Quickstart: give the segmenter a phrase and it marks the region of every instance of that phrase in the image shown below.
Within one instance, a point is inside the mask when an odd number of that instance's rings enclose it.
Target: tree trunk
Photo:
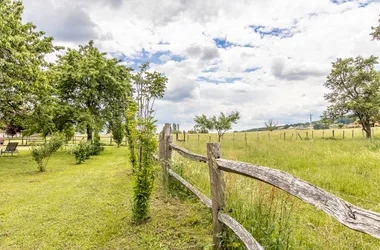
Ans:
[[[363,124],[363,129],[366,133],[366,138],[369,139],[371,138],[371,127],[369,123],[365,123],[367,124]]]
[[[92,141],[92,136],[93,130],[88,124],[87,126],[87,141]]]
[[[221,139],[222,135],[220,134],[218,134],[218,142],[221,142]]]

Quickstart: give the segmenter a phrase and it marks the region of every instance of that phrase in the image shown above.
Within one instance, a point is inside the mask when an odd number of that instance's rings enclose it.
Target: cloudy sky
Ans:
[[[92,39],[99,49],[123,60],[123,64],[136,68],[145,61],[151,61],[151,69],[164,73],[169,79],[165,98],[157,102],[157,111],[156,116],[160,125],[166,122],[179,123],[182,129],[190,129],[194,126],[193,117],[199,114],[213,115],[222,111],[226,112],[239,111],[242,117],[238,124],[233,126],[234,131],[263,126],[265,120],[272,118],[282,124],[308,121],[310,113],[316,120],[327,106],[323,96],[327,90],[322,86],[331,68],[331,63],[339,57],[380,56],[380,41],[371,41],[371,26],[377,25],[380,12],[380,0],[293,0],[289,1],[281,0],[91,0],[24,0],[25,9],[24,16],[25,21],[32,21],[41,30],[46,31],[47,35],[55,37],[55,44],[71,47],[86,43]]]

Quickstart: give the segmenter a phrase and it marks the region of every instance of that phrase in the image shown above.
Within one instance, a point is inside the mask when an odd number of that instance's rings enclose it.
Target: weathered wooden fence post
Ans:
[[[214,249],[221,249],[221,240],[220,236],[223,232],[224,228],[223,224],[218,220],[218,215],[219,211],[224,209],[225,205],[225,185],[223,177],[223,172],[219,168],[215,160],[221,158],[221,154],[220,143],[207,143],[207,150],[208,162],[210,177],[210,182],[212,201],[212,207],[213,229],[213,237]]]
[[[335,130],[332,130],[332,137],[335,138]]]
[[[183,140],[185,143],[186,139],[186,133],[184,129],[183,134]]]
[[[211,142],[211,135],[209,135],[209,142]]]
[[[200,142],[200,135],[198,133],[198,145]]]
[[[167,187],[169,176],[169,175],[168,171],[170,167],[170,163],[172,155],[172,149],[170,148],[170,144],[173,143],[173,137],[170,133],[170,125],[172,124],[166,123],[161,134],[160,133],[159,142],[159,157],[161,162],[161,166],[162,170],[164,187]]]
[[[306,138],[308,141],[309,137],[308,132],[306,132]]]

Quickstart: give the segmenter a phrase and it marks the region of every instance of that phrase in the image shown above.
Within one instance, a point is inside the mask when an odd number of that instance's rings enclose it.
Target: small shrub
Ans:
[[[104,147],[102,143],[100,141],[100,136],[97,134],[95,134],[93,141],[90,148],[90,155],[99,155],[103,150],[104,152]]]
[[[76,163],[79,164],[83,163],[86,159],[89,159],[91,151],[91,144],[90,144],[86,142],[81,141],[78,145],[74,150],[75,160],[76,158]]]
[[[39,146],[33,145],[32,149],[32,153],[31,153],[33,158],[36,162],[38,166],[38,170],[43,173],[46,169],[46,167],[50,158],[52,154],[58,150],[63,144],[63,138],[60,136],[55,136],[50,139],[50,140]]]

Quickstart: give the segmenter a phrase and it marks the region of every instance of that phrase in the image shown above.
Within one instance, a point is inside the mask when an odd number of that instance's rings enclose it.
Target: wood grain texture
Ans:
[[[194,161],[207,163],[207,156],[205,156],[193,153],[189,151],[188,150],[178,146],[174,144],[170,144],[170,148],[174,150],[180,154],[184,157]]]
[[[171,169],[169,169],[169,175],[171,176],[183,184],[186,188],[197,196],[204,205],[210,209],[212,208],[212,203],[211,199],[206,196],[199,191],[198,189],[193,186],[180,176]]]
[[[209,171],[210,181],[211,194],[212,198],[212,206],[213,228],[213,237],[214,249],[221,249],[221,239],[220,235],[224,232],[225,229],[223,224],[218,220],[218,215],[219,211],[225,208],[225,185],[223,175],[223,173],[216,162],[217,159],[221,158],[220,143],[207,143],[207,150]]]
[[[225,171],[242,175],[263,181],[280,189],[312,205],[330,215],[340,222],[342,224],[354,230],[368,234],[380,239],[380,214],[359,207],[349,203],[342,199],[322,189],[300,179],[285,172],[278,170],[251,164],[221,159],[217,159],[217,163],[220,168]]]
[[[218,218],[220,222],[221,222],[233,231],[239,238],[244,244],[247,249],[248,250],[264,250],[264,249],[252,236],[245,228],[229,215],[219,212],[218,214]]]

